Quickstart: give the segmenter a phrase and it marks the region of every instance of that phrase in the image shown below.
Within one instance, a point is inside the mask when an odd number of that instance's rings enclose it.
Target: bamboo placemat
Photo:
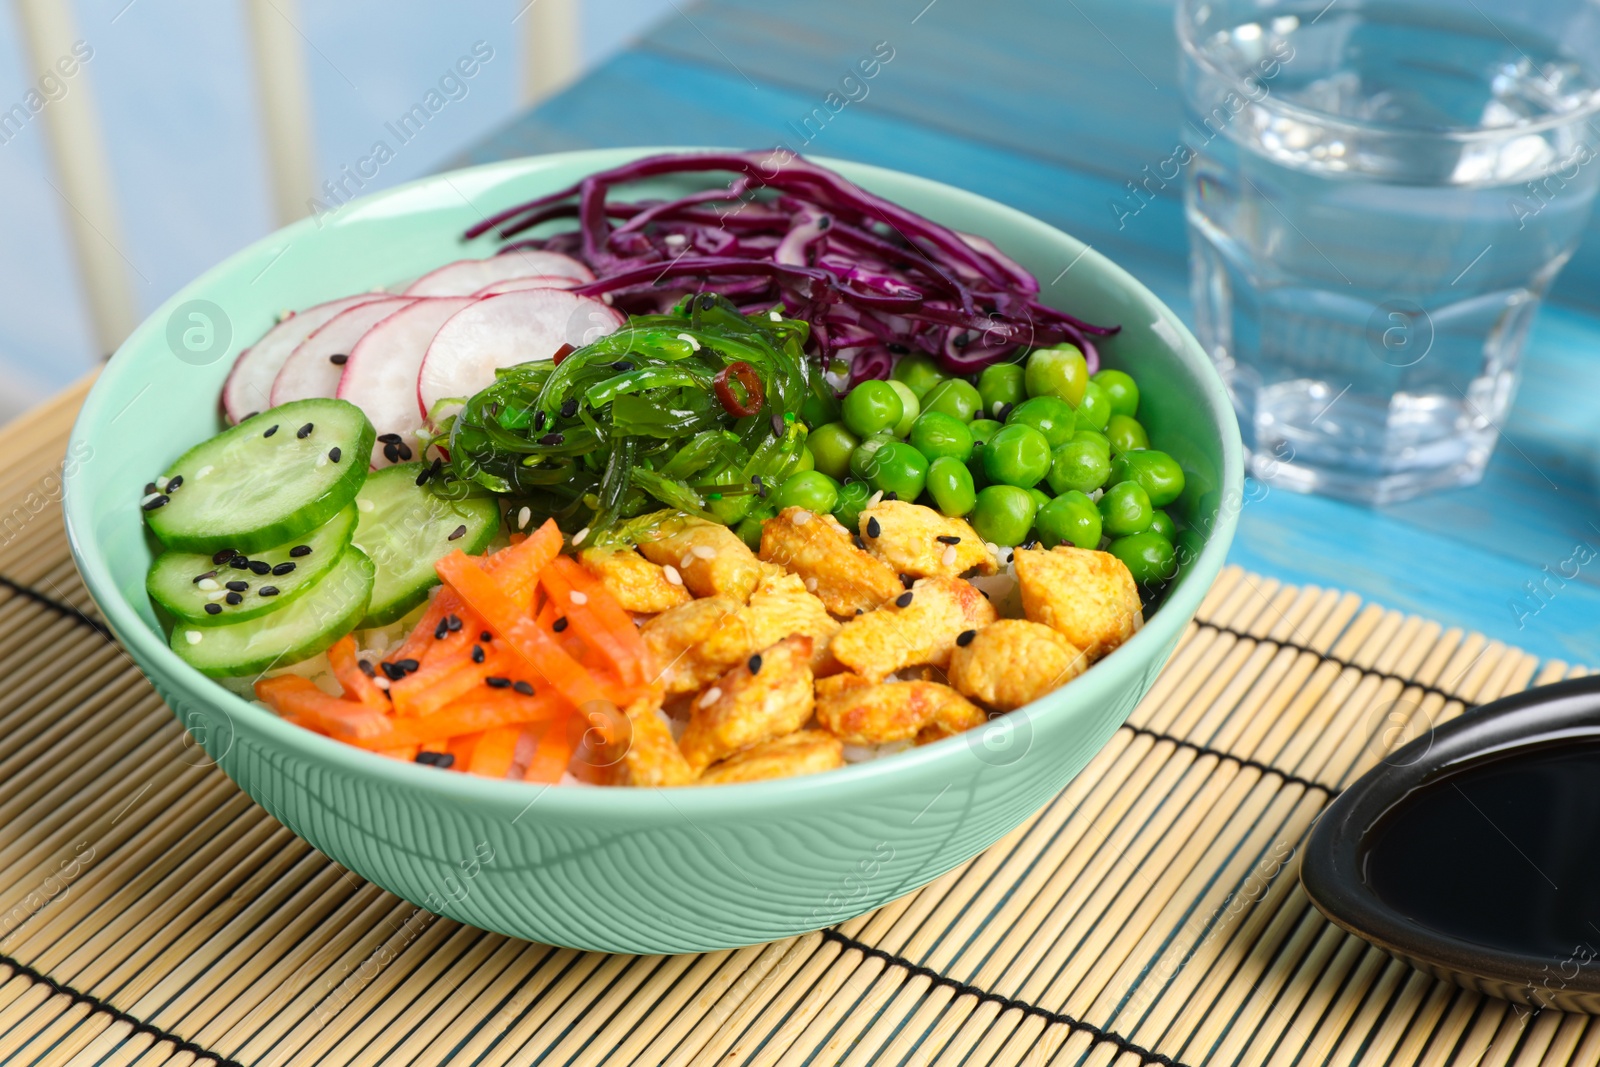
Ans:
[[[430,916],[332,864],[253,805],[205,758],[101,626],[70,561],[59,518],[59,465],[82,386],[0,433],[8,463],[0,477],[0,889],[0,1062],[24,1064],[396,1064],[979,1063],[1510,1064],[1600,1062],[1600,1030],[1585,1017],[1519,1008],[1436,982],[1335,929],[1310,907],[1297,882],[1299,845],[1332,795],[1420,728],[1512,690],[1585,672],[1342,594],[1226,570],[1147,699],[1086,770],[1044,810],[983,854],[920,891],[834,929],[744,950],[675,957],[602,956],[511,940]]]

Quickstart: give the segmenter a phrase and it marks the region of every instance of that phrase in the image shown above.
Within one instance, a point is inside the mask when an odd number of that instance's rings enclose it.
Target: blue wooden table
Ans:
[[[1171,155],[1180,135],[1171,0],[913,0],[873,3],[827,0],[780,6],[755,0],[711,0],[683,6],[644,40],[470,150],[463,164],[573,148],[637,145],[787,146],[797,151],[893,167],[961,186],[1017,207],[1079,236],[1130,270],[1187,319],[1190,310],[1180,186],[1173,182],[1141,207],[1129,188]],[[1377,510],[1257,486],[1242,514],[1232,561],[1288,581],[1349,589],[1377,602],[1487,634],[1540,655],[1600,666],[1600,317],[1589,301],[1600,300],[1599,233],[1581,247],[1532,333],[1522,388],[1483,484]],[[870,82],[852,78],[859,59],[890,56]]]

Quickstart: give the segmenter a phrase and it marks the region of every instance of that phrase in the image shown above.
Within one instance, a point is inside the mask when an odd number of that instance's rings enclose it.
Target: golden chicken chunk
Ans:
[[[814,703],[813,676],[810,666],[812,638],[793,635],[752,656],[723,675],[695,701],[688,726],[678,743],[686,762],[695,772],[752,746],[792,733],[810,719]]]
[[[985,543],[964,519],[945,516],[931,508],[899,500],[882,500],[860,512],[860,530],[863,543],[869,552],[897,572],[915,577],[954,577],[975,568],[980,575],[997,574],[998,562]]]
[[[904,588],[892,567],[853,545],[842,527],[803,509],[791,506],[763,524],[760,559],[779,565],[802,580],[806,588],[814,592],[831,614],[849,617],[870,610]]]
[[[614,769],[613,784],[657,787],[687,785],[695,779],[696,773],[685,758],[669,729],[658,713],[660,702],[659,696],[642,698],[627,708],[626,713],[631,732],[625,752]]]
[[[1125,564],[1110,553],[1062,545],[1048,551],[1016,549],[1014,561],[1025,616],[1032,621],[1051,627],[1084,652],[1091,661],[1105,655],[1132,635],[1143,620],[1137,587]]]
[[[638,548],[648,560],[663,567],[672,566],[677,570],[688,589],[697,597],[729,596],[743,603],[760,581],[761,571],[755,556],[747,545],[727,526],[702,520],[685,518],[663,526],[652,540],[642,542]]]
[[[648,560],[634,550],[586,549],[579,554],[579,562],[602,583],[625,611],[642,614],[657,614],[689,602],[693,597],[680,580],[677,584],[670,582],[663,567]]]
[[[1034,701],[1082,673],[1088,664],[1088,657],[1057,631],[1041,624],[1019,619],[999,619],[968,637],[959,638],[948,669],[949,683],[963,695],[1001,711],[1009,711]]]
[[[819,681],[815,714],[820,724],[847,744],[868,745],[915,739],[921,743],[967,730],[987,722],[987,715],[955,690],[939,683],[924,681],[874,683],[855,675],[841,675]]]
[[[810,774],[843,766],[842,744],[839,739],[823,730],[802,730],[755,746],[708,768],[698,779],[700,784],[731,784]]]
[[[727,669],[727,665],[708,664],[697,654],[701,645],[742,609],[740,602],[730,597],[708,597],[690,602],[656,616],[641,626],[640,633],[652,661],[648,676],[661,682],[668,696],[697,691]]]
[[[888,674],[908,666],[927,665],[946,668],[960,633],[987,625],[996,618],[996,612],[978,589],[960,578],[924,578],[877,609],[846,622],[832,642],[831,651],[838,661],[870,681],[878,681]]]

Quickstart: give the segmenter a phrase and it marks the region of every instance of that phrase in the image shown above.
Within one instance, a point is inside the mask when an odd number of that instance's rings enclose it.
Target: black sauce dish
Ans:
[[[1335,799],[1316,824],[1302,857],[1301,880],[1313,904],[1332,922],[1425,972],[1478,992],[1538,1008],[1600,1014],[1600,675],[1535,688],[1472,710],[1395,751]]]

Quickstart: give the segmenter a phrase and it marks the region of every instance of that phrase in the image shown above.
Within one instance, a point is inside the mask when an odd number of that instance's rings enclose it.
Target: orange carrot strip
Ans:
[[[413,762],[421,749],[417,744],[384,749],[376,749],[377,754],[404,761]]]
[[[557,557],[540,574],[540,584],[549,591],[551,600],[561,609],[584,642],[602,655],[625,682],[632,684],[642,683],[646,650],[637,628],[612,595],[577,562],[567,557]]]
[[[359,669],[354,639],[347,635],[334,644],[327,653],[333,672],[343,688],[346,698],[360,703],[375,710],[386,712],[391,709],[389,699],[373,680]]]
[[[517,741],[524,727],[519,724],[488,729],[477,736],[478,740],[464,768],[474,774],[497,778],[506,778],[511,768]]]
[[[556,641],[575,659],[587,666],[592,666],[593,654],[590,649],[577,634],[570,625],[559,633],[555,633],[555,623],[560,617],[560,613],[552,600],[546,598],[537,616],[538,625],[546,631],[552,633]]]
[[[558,699],[539,696],[529,697],[510,690],[484,690],[459,699],[432,714],[405,718],[386,718],[391,733],[377,742],[360,740],[353,742],[363,747],[392,747],[403,744],[445,743],[452,737],[526,723],[546,721],[565,712],[566,704]]]
[[[459,598],[448,589],[442,589],[436,595],[400,648],[391,655],[391,660],[414,659],[422,661],[430,650],[438,624],[450,614],[459,614],[463,606]]]
[[[467,611],[462,629],[441,639],[429,638],[430,643],[417,671],[390,683],[389,694],[397,714],[419,714],[417,696],[428,691],[441,680],[451,677],[461,670],[473,671],[479,667],[471,659],[471,647],[478,644],[483,622],[473,613]],[[477,676],[480,680],[494,671],[479,670]],[[396,654],[395,660],[405,658]]]
[[[523,776],[525,781],[555,784],[561,779],[572,759],[581,730],[572,729],[571,713],[551,720],[546,726]]]
[[[457,550],[435,564],[439,574],[485,621],[487,626],[527,665],[546,690],[553,689],[576,706],[592,701],[612,699],[613,694],[602,688],[582,665],[571,657],[561,646],[516,604],[476,562]]]
[[[466,771],[480,741],[486,733],[471,733],[456,736],[449,739],[446,745],[445,749],[453,758],[451,769],[458,771]]]
[[[521,662],[503,651],[487,655],[482,665],[466,659],[452,668],[431,674],[422,685],[401,689],[399,683],[393,683],[391,689],[394,695],[396,717],[411,717],[429,714],[483,686],[486,678],[504,674]]]
[[[390,732],[390,717],[361,703],[329,696],[307,679],[297,675],[281,675],[259,680],[254,687],[258,697],[276,710],[322,733],[349,742],[377,742],[387,747],[386,737]]]

